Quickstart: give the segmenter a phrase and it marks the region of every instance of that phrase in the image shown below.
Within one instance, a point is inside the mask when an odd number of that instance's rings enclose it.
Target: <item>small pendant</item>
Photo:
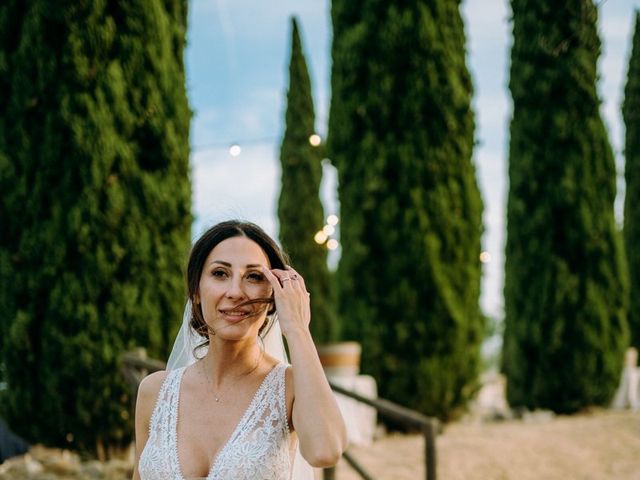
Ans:
[[[219,402],[219,398],[217,397],[215,397],[215,401],[218,402]]]

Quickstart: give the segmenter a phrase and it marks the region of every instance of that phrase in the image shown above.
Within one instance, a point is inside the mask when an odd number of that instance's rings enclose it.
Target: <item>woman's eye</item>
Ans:
[[[226,277],[226,272],[223,270],[215,270],[212,272],[212,276],[220,278],[222,278]]]
[[[251,273],[246,277],[251,281],[256,282],[260,282],[264,280],[265,277],[261,274],[256,272],[252,273]]]

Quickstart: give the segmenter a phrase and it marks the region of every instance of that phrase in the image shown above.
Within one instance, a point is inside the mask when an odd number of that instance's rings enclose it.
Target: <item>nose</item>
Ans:
[[[241,276],[234,276],[229,283],[229,285],[226,294],[227,298],[235,299],[238,298],[242,298],[244,295],[244,291],[242,287],[242,280]]]

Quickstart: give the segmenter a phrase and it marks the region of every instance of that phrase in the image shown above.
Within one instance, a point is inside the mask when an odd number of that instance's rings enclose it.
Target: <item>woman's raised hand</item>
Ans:
[[[295,329],[300,329],[307,330],[310,322],[310,295],[307,291],[303,277],[291,267],[287,265],[286,270],[276,269],[269,270],[263,267],[263,271],[273,288],[274,292],[274,299],[281,330],[285,336],[291,331]]]

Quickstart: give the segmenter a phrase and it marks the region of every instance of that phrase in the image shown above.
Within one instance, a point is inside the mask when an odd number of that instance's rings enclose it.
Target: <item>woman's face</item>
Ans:
[[[259,245],[246,237],[239,236],[229,238],[219,243],[210,253],[206,259],[200,280],[196,301],[200,302],[204,320],[220,338],[237,340],[257,336],[260,326],[264,323],[269,305],[259,303],[241,306],[247,300],[270,297],[273,290],[260,267],[271,268],[267,256]]]

